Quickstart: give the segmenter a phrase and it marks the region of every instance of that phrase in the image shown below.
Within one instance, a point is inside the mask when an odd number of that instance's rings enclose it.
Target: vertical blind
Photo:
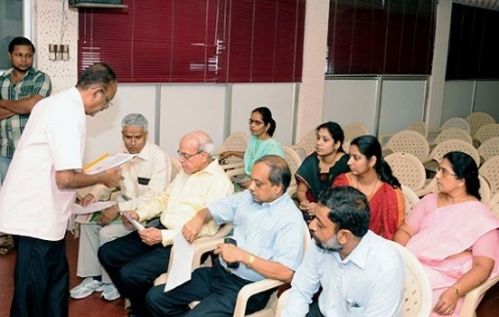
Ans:
[[[326,74],[430,74],[433,49],[436,7],[436,0],[331,0],[330,5],[328,33],[328,48]]]
[[[451,19],[451,25],[447,66],[447,71],[446,75],[447,79],[499,79],[499,12],[495,11],[462,5],[457,4],[453,4]]]
[[[123,0],[129,8],[120,10],[81,8],[79,15],[79,40],[78,63],[79,71],[98,61],[109,63],[116,71],[120,82],[295,82],[301,80],[301,73],[305,0]]]

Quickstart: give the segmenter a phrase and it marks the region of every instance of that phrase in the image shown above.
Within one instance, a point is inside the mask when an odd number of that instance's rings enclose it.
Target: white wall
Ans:
[[[423,120],[424,114],[425,93],[426,87],[426,80],[390,80],[384,79],[382,83],[379,123],[379,132],[380,134],[397,132],[406,128],[413,122]]]
[[[482,80],[478,81],[468,80],[454,80],[450,81],[446,81],[442,112],[441,123],[452,117],[465,117],[472,112],[486,112],[495,117],[496,121],[499,121],[499,81],[488,81]]]
[[[334,121],[343,126],[352,122],[360,122],[365,124],[371,133],[375,133],[376,120],[377,82],[375,79],[334,79],[330,80],[326,80],[324,96],[324,106],[322,114],[322,121]]]

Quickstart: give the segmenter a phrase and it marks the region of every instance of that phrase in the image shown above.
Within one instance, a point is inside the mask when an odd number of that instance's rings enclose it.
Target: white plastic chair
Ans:
[[[427,124],[423,121],[416,121],[412,123],[406,128],[409,130],[415,131],[421,134],[426,138],[428,137],[428,129]]]
[[[499,137],[494,137],[487,140],[480,145],[478,149],[478,152],[480,156],[483,160],[483,162],[488,160],[489,159],[494,156],[499,155]]]
[[[468,123],[469,123],[470,127],[470,134],[473,135],[477,132],[479,128],[488,124],[495,123],[495,119],[491,116],[488,114],[484,112],[474,112],[470,114],[465,118]]]
[[[417,194],[410,188],[408,186],[402,185],[401,188],[404,195],[405,205],[405,214],[406,218],[412,211],[419,201],[420,200]]]
[[[350,141],[356,138],[356,137],[364,135],[369,134],[369,132],[366,126],[362,123],[358,122],[354,122],[347,125],[343,128],[345,138],[343,139],[346,141]]]
[[[316,146],[317,134],[315,129],[309,131],[303,136],[302,137],[299,142],[298,142],[292,146],[297,152],[302,159],[303,159],[310,154],[315,151]],[[304,153],[303,152],[302,154],[300,149],[302,149]]]
[[[486,161],[484,163],[480,168],[479,170],[479,174],[484,177],[487,181],[489,183],[492,195],[493,195],[499,191],[499,155],[493,157]]]
[[[474,133],[473,138],[479,142],[480,144],[494,137],[499,137],[499,124],[494,123],[492,124],[488,124],[479,128],[475,134]]]
[[[415,191],[421,190],[424,186],[426,181],[426,174],[425,169],[423,165],[419,159],[413,155],[409,153],[398,152],[390,154],[385,157],[385,161],[388,163],[397,179],[404,185]]]
[[[409,130],[403,130],[393,135],[389,140],[385,147],[387,149],[394,153],[397,152],[403,152],[410,153],[417,157],[422,163],[427,158],[430,151],[428,142],[424,136],[417,132]]]
[[[472,138],[470,134],[464,130],[459,128],[447,128],[449,129],[442,130],[437,136],[431,143],[434,144],[438,144],[444,141],[451,139],[459,139],[464,141],[470,144],[474,144]]]
[[[470,134],[471,129],[469,124],[464,118],[458,117],[453,117],[444,122],[438,130],[440,132],[446,129],[453,128],[458,128],[463,130]]]

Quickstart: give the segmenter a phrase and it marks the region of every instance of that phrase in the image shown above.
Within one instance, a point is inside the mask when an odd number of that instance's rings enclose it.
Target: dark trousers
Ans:
[[[167,271],[171,246],[163,247],[162,243],[152,246],[146,245],[141,240],[137,231],[109,242],[101,246],[98,251],[98,258],[122,296],[130,299],[133,312],[140,316],[147,316],[147,310],[145,304],[145,296],[147,292],[153,285],[154,281],[158,276]]]
[[[30,237],[20,236],[13,236],[17,248],[14,276],[14,294],[11,307],[10,317],[61,317],[68,316],[68,301],[69,281],[68,264],[65,252],[65,240],[53,241],[48,241]]]
[[[150,312],[155,317],[177,316],[221,317],[225,316],[229,317],[233,315],[239,290],[244,286],[251,282],[228,272],[216,261],[214,267],[200,268],[194,271],[191,280],[164,294],[164,284],[156,286],[149,291],[146,298],[147,305]],[[247,313],[251,313],[264,308],[272,292],[272,290],[251,297],[247,306]],[[189,310],[188,304],[194,301],[202,301],[193,310]]]
[[[323,316],[319,308],[318,302],[319,301],[315,300],[309,305],[309,311],[306,316],[307,317],[323,317]]]

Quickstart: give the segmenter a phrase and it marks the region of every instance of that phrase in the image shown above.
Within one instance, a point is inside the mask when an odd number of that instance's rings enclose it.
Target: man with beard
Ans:
[[[27,122],[32,109],[37,102],[50,94],[51,88],[51,82],[49,76],[33,67],[35,48],[31,41],[24,37],[16,37],[9,43],[8,52],[8,56],[11,63],[12,67],[0,76],[0,182],[4,182],[7,171],[13,156],[14,151],[17,144]]]
[[[351,187],[340,187],[324,189],[319,198],[316,216],[309,225],[316,244],[310,246],[301,265],[293,277],[291,292],[282,316],[295,316],[375,316],[380,317],[401,316],[404,280],[404,265],[397,252],[390,242],[368,230],[370,217],[368,203],[364,194]],[[314,294],[318,291],[320,286],[322,290],[317,301],[313,301]]]
[[[156,286],[147,293],[147,305],[152,316],[184,316],[187,312],[189,316],[215,316],[220,317],[233,315],[239,290],[247,284],[267,278],[290,282],[294,272],[301,262],[303,250],[304,223],[300,212],[286,191],[291,179],[291,173],[285,160],[275,155],[266,155],[257,160],[252,169],[250,185],[245,191],[211,204],[206,208],[200,211],[183,227],[182,232],[187,241],[191,242],[195,240],[203,225],[213,219],[217,224],[234,223],[232,243],[220,243],[215,252],[219,257],[212,267],[199,268],[193,272],[191,280],[168,292],[164,292],[165,285]],[[273,290],[252,296],[247,305],[247,314],[264,308]],[[188,304],[193,301],[201,301],[191,312]]]

